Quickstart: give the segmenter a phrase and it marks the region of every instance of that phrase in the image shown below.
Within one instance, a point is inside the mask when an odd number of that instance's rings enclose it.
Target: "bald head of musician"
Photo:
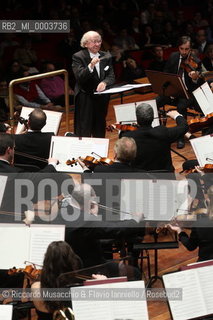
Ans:
[[[13,135],[6,133],[0,133],[0,160],[2,160],[8,162],[10,165],[13,161],[14,157],[14,153],[15,141]]]
[[[46,121],[47,117],[45,112],[41,109],[39,108],[35,108],[29,115],[28,124],[29,128],[34,131],[41,131],[44,126],[46,125]]]
[[[119,139],[118,139],[115,144],[114,147],[114,157],[115,161],[118,161],[124,163],[130,163],[135,159],[137,151],[137,146],[135,140],[132,138],[127,137],[123,137]]]

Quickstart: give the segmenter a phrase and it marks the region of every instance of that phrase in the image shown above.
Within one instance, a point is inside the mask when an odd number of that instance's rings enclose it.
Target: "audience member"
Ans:
[[[194,48],[198,49],[198,51],[200,54],[204,54],[206,49],[209,44],[207,41],[207,33],[205,28],[200,28],[197,32],[195,38]]]
[[[57,111],[58,111],[62,110],[60,106],[54,106],[54,105],[51,101],[44,93],[40,88],[37,83],[35,80],[28,82],[30,81],[23,82],[14,86],[14,92],[17,100],[19,104],[23,106],[37,108],[41,107],[43,109],[49,109]],[[23,72],[23,77],[26,77],[30,74],[26,71]]]
[[[166,60],[164,58],[164,54],[163,47],[159,45],[157,45],[152,48],[152,53],[153,59],[148,68],[150,70],[154,70],[158,71],[163,72],[164,69],[166,64]]]
[[[213,44],[210,44],[206,49],[204,56],[203,60],[202,58],[202,63],[206,70],[209,71],[213,71]]]
[[[8,105],[8,94],[9,96],[8,90],[8,86],[7,81],[3,78],[1,79],[0,80],[0,122],[2,122],[8,120],[8,114],[9,110]]]
[[[145,76],[145,72],[143,68],[137,64],[137,63],[133,58],[129,57],[127,59],[123,61],[123,66],[124,66],[122,78],[125,81],[129,83],[133,83],[134,82],[133,80],[140,78]]]
[[[32,47],[32,39],[29,37],[25,37],[22,42],[22,46],[21,44],[20,48],[17,48],[14,53],[14,59],[18,61],[23,67],[29,69],[31,75],[33,73],[37,73],[38,71],[36,68],[37,59],[37,55],[35,51]],[[28,68],[32,68],[31,70]]]
[[[39,83],[39,86],[47,97],[49,98],[54,105],[60,105],[64,107],[65,103],[65,83],[61,76],[57,75],[58,76],[49,77],[41,79]],[[50,62],[46,62],[45,64],[44,62],[43,70],[42,70],[44,73],[49,72],[56,71],[54,63]],[[69,87],[69,103],[71,106],[74,102],[73,98],[74,94],[73,90]]]

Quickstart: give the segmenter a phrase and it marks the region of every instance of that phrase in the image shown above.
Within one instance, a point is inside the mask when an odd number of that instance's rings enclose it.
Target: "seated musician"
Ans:
[[[13,135],[5,133],[0,133],[0,172],[7,173],[13,173],[24,172],[21,169],[14,166],[12,166],[14,160],[14,156],[15,140]],[[42,169],[42,172],[56,172],[55,167],[57,163],[57,159],[49,158],[44,169]]]
[[[130,220],[120,220],[120,213],[116,215],[108,210],[107,213],[107,218],[105,222],[102,216],[102,212],[98,210],[98,205],[95,201],[96,194],[91,186],[87,184],[75,185],[75,187],[70,198],[66,199],[64,203],[62,203],[61,215],[63,215],[63,210],[67,208],[68,215],[73,217],[74,220],[68,224],[69,228],[66,228],[66,240],[81,258],[85,267],[92,266],[105,262],[105,261],[99,239],[122,239],[131,238],[134,236],[144,236],[144,222],[139,223],[143,218],[142,213],[138,215],[132,215]]]
[[[54,241],[48,246],[43,263],[43,266],[40,281],[34,282],[31,287],[33,292],[37,292],[36,291],[41,288],[48,289],[55,288],[59,288],[57,280],[58,276],[63,273],[70,272],[76,270],[81,269],[82,265],[81,259],[76,255],[72,249],[66,242],[62,241]],[[32,299],[35,306],[38,318],[36,319],[41,320],[45,319],[48,320],[53,320],[53,312],[64,307],[68,301],[56,301],[52,300],[48,301],[40,299]]]
[[[167,226],[172,230],[178,233],[179,240],[190,252],[198,248],[198,261],[202,261],[206,260],[213,259],[213,234],[212,230],[213,226],[213,184],[208,190],[207,195],[208,193],[208,201],[207,214],[202,214],[200,218],[197,218],[197,221],[193,225],[190,235],[183,231],[181,227],[177,223],[176,225],[170,224]]]
[[[24,172],[23,170],[12,165],[13,164],[14,150],[15,143],[13,135],[5,133],[0,133],[0,173],[7,176],[7,181],[4,194],[3,200],[1,206],[1,210],[8,211],[13,213],[15,208],[18,209],[19,205],[23,201],[22,197],[29,196],[29,205],[30,207],[26,210],[32,210],[31,203],[37,203],[38,200],[50,200],[55,196],[59,196],[62,192],[62,188],[64,183],[68,182],[72,189],[72,178],[68,175],[60,173],[57,173],[55,167],[57,163],[57,159],[49,158],[48,160],[49,164],[38,172]],[[1,222],[8,222],[9,216],[5,216],[1,215]],[[25,188],[25,196],[21,192],[22,188]],[[12,222],[15,222],[13,217],[15,216],[11,215]],[[43,189],[44,185],[48,187],[44,191]],[[39,186],[42,186],[42,190],[39,190]],[[22,212],[21,210],[16,212]]]
[[[156,98],[158,108],[162,107],[166,104],[173,105],[177,105],[177,111],[181,114],[186,118],[187,116],[187,108],[194,107],[197,111],[202,112],[196,100],[192,94],[193,91],[200,86],[203,82],[200,76],[201,66],[201,61],[191,53],[191,38],[187,36],[181,36],[178,42],[178,51],[172,53],[167,62],[163,71],[167,73],[178,74],[181,76],[184,83],[185,84],[189,94],[191,95],[189,99],[184,98],[180,97],[172,98],[173,97],[160,96]],[[185,144],[184,135],[178,139],[177,146],[179,149],[183,148]]]
[[[187,132],[188,128],[187,122],[181,114],[174,110],[168,112],[166,115],[175,120],[177,125],[173,127],[158,126],[153,128],[151,125],[154,118],[154,112],[152,106],[146,103],[142,103],[136,107],[136,113],[137,121],[139,128],[134,131],[124,132],[121,136],[130,137],[135,140],[137,147],[137,152],[136,157],[134,162],[133,160],[133,166],[139,169],[148,171],[155,170],[165,170],[169,172],[173,172],[174,168],[172,163],[171,154],[170,148],[172,143],[176,141],[183,135]]]
[[[44,162],[27,157],[22,156],[15,153],[14,160],[15,163],[20,164],[35,165],[42,169],[45,167],[45,159],[48,159],[51,140],[51,137],[55,134],[52,132],[41,132],[42,128],[46,125],[46,121],[47,117],[44,111],[40,108],[36,108],[29,114],[29,118],[27,124],[27,131],[24,133],[15,135],[15,151],[25,153],[29,155],[38,157],[44,159]]]
[[[102,165],[100,164],[96,166],[95,165],[94,172],[109,172],[107,173],[114,172],[131,172],[135,169],[132,167],[132,163],[136,156],[137,147],[135,142],[133,138],[124,137],[122,138],[117,140],[114,146],[114,161],[112,164],[106,165]],[[84,172],[90,172],[90,171],[84,162],[79,158],[78,160],[79,164],[83,167]]]

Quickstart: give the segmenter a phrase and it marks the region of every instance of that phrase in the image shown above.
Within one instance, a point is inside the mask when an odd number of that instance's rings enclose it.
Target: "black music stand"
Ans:
[[[177,236],[176,237],[174,241],[172,241],[158,242],[158,236],[157,229],[155,229],[153,233],[154,241],[154,242],[145,243],[135,244],[133,247],[133,249],[137,251],[146,250],[154,250],[154,274],[149,280],[146,286],[146,288],[151,288],[155,281],[156,282],[158,280],[162,281],[162,277],[158,275],[158,250],[163,249],[175,249],[179,247]]]
[[[182,97],[188,99],[189,97],[185,84],[184,84],[180,75],[167,73],[157,71],[149,70],[145,70],[146,74],[152,86],[153,91],[157,94],[161,96],[174,97]]]

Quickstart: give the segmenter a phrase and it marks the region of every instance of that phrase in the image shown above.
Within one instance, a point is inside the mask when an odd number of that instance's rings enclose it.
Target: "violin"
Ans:
[[[24,124],[25,128],[28,129],[28,119],[26,119],[20,116],[18,112],[16,111],[14,114],[14,119],[18,121],[20,124]]]
[[[114,163],[114,161],[109,158],[105,157],[101,157],[98,159],[94,157],[90,156],[83,157],[85,158],[80,157],[80,159],[89,169],[93,170],[96,165],[110,165]],[[73,158],[72,160],[68,160],[66,161],[66,165],[74,166],[72,165],[77,164],[78,160]]]
[[[24,268],[18,268],[14,267],[8,270],[8,275],[14,275],[14,274],[23,272],[30,280],[38,280],[40,277],[42,269],[38,269],[34,266],[32,265],[28,265]]]
[[[190,52],[187,58],[186,59],[182,59],[180,66],[180,68],[183,68],[188,73],[192,71],[196,71],[196,70],[198,67],[199,66],[197,60],[196,62],[196,57],[193,56],[191,52]]]
[[[138,125],[136,124],[112,124],[114,125],[110,125],[106,127],[107,132],[108,131],[112,131],[116,129],[122,131],[134,131],[138,129]]]
[[[204,117],[192,119],[193,120],[188,121],[189,131],[190,133],[194,133],[203,129],[203,128],[211,126],[213,123],[213,113],[210,113]]]

